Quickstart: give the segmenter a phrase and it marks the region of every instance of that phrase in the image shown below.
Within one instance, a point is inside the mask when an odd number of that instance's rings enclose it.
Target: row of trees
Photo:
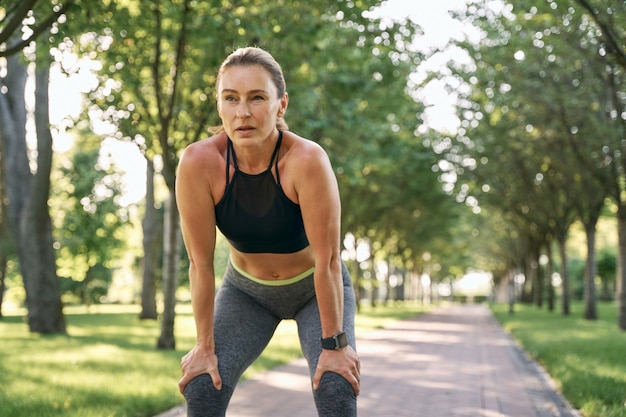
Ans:
[[[588,319],[594,317],[594,229],[607,198],[612,196],[620,216],[622,176],[620,138],[623,134],[623,72],[617,47],[623,38],[623,9],[593,8],[586,2],[545,2],[540,5],[475,2],[457,17],[481,30],[481,40],[457,43],[472,58],[469,66],[451,63],[449,72],[433,73],[430,79],[446,79],[459,101],[460,129],[442,133],[421,128],[425,106],[414,98],[422,86],[411,83],[409,77],[428,56],[411,46],[421,30],[413,23],[374,18],[368,12],[378,1],[291,2],[287,5],[248,0],[237,5],[221,2],[117,0],[111,2],[12,0],[0,16],[0,55],[5,57],[0,72],[0,155],[2,162],[0,229],[0,283],[4,284],[9,260],[17,256],[24,284],[31,332],[65,332],[58,273],[67,287],[78,286],[82,301],[89,301],[89,292],[105,286],[127,243],[132,210],[119,206],[120,183],[116,173],[102,164],[95,124],[108,124],[110,137],[133,144],[143,153],[148,169],[147,196],[142,210],[142,318],[157,318],[156,287],[163,288],[162,327],[158,347],[174,348],[174,307],[183,257],[174,192],[175,169],[183,147],[205,135],[208,127],[219,122],[213,98],[216,69],[225,55],[237,46],[256,45],[269,49],[283,65],[290,95],[289,124],[293,130],[324,145],[333,161],[342,194],[344,233],[372,248],[370,256],[352,262],[354,278],[362,280],[359,262],[367,259],[370,270],[381,259],[401,277],[427,272],[435,282],[461,276],[471,266],[504,277],[522,269],[529,279],[528,295],[540,306],[547,290],[549,303],[554,303],[554,293],[538,271],[540,255],[547,255],[552,269],[552,242],[559,242],[564,314],[569,314],[565,244],[571,224],[578,218],[585,224],[589,245],[586,293]],[[59,154],[53,163],[52,133],[48,118],[48,73],[59,66],[68,74],[81,69],[64,63],[66,53],[100,62],[97,85],[86,94],[83,115],[69,123],[77,144],[64,164]],[[32,67],[37,78],[34,109],[28,108],[24,89]],[[36,120],[36,145],[28,145],[28,118]],[[163,178],[165,197],[155,196],[154,179]]]
[[[342,191],[345,233],[349,231],[359,240],[374,241],[377,252],[408,268],[422,268],[420,254],[434,245],[447,250],[445,232],[455,207],[442,190],[431,168],[437,158],[414,137],[423,107],[407,94],[407,80],[422,58],[410,45],[420,29],[410,22],[396,23],[368,17],[367,11],[379,3],[375,1],[345,2],[291,2],[288,6],[251,0],[237,5],[215,1],[198,2],[188,1],[120,1],[103,4],[76,1],[53,5],[30,1],[28,14],[18,15],[24,2],[11,1],[0,27],[5,35],[13,26],[7,22],[20,21],[16,34],[36,27],[49,12],[56,16],[63,6],[64,17],[32,47],[37,56],[20,53],[9,36],[4,51],[8,51],[0,95],[2,131],[5,203],[1,216],[7,226],[26,225],[31,229],[11,228],[26,292],[30,330],[41,332],[65,332],[55,260],[68,272],[74,264],[72,280],[84,283],[101,273],[119,253],[109,251],[119,243],[126,218],[115,204],[117,184],[113,175],[94,163],[93,128],[96,122],[109,124],[115,138],[135,144],[144,153],[148,167],[158,166],[167,189],[164,214],[158,210],[152,186],[148,186],[143,224],[143,317],[156,317],[156,274],[161,273],[164,304],[159,348],[174,348],[173,326],[175,297],[182,254],[174,190],[175,171],[179,154],[186,145],[206,135],[207,127],[219,122],[213,99],[216,69],[225,55],[237,46],[258,45],[271,51],[285,69],[290,97],[290,109],[287,119],[294,131],[320,142],[331,156]],[[29,112],[23,92],[28,66],[36,66],[37,73],[48,74],[51,66],[63,64],[51,60],[50,51],[65,51],[100,61],[99,84],[86,96],[85,111],[72,128],[78,133],[74,156],[49,196],[50,177],[55,179],[49,125],[40,111],[37,151],[28,148],[25,127]],[[47,105],[47,80],[38,87],[37,106]],[[51,222],[47,202],[56,202],[62,195],[66,204],[54,206],[55,222]],[[29,195],[40,203],[28,210],[17,202]],[[43,217],[40,222],[32,222],[31,212]],[[38,177],[44,189],[30,186]],[[9,128],[8,121],[21,124],[21,129]],[[45,265],[39,255],[46,252],[49,262]],[[19,171],[8,163],[19,163]],[[48,165],[39,161],[46,155]],[[3,254],[12,254],[6,245]]]
[[[576,221],[583,223],[587,242],[587,258],[584,294],[586,319],[597,319],[595,280],[597,276],[597,264],[595,255],[596,227],[600,217],[610,211],[617,214],[619,241],[619,273],[617,284],[619,299],[619,327],[626,330],[626,239],[625,160],[626,114],[625,74],[626,68],[626,6],[620,1],[551,0],[543,2],[529,1],[474,2],[458,17],[480,29],[480,40],[457,43],[471,58],[470,66],[450,65],[450,84],[458,94],[462,126],[455,134],[440,138],[435,144],[458,177],[456,184],[460,199],[473,203],[479,201],[481,212],[489,218],[481,233],[490,236],[482,250],[492,260],[498,260],[491,269],[497,276],[506,277],[522,270],[529,284],[526,295],[540,307],[547,294],[550,309],[554,307],[554,290],[549,278],[556,267],[552,250],[557,247],[563,288],[562,313],[570,314],[566,243],[570,227]],[[547,255],[546,275],[539,273],[540,258]]]

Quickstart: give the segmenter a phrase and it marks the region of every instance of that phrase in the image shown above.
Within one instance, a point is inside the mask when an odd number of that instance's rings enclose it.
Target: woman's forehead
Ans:
[[[275,89],[271,76],[262,66],[256,65],[252,65],[248,66],[234,66],[225,68],[221,75],[219,89],[222,90],[233,90],[237,91],[244,90],[262,90]]]

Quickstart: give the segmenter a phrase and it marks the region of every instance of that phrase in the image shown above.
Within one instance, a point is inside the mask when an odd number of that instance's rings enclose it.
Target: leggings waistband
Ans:
[[[271,286],[284,286],[296,283],[313,274],[315,267],[312,267],[305,271],[293,277],[285,279],[277,280],[267,280],[259,278],[254,276],[242,269],[233,262],[232,258],[230,258],[229,261],[234,269],[240,274],[250,280],[254,282],[262,285]]]

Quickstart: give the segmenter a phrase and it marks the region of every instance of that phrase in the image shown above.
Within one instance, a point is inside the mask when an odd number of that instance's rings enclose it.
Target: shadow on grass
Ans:
[[[157,350],[156,344],[160,331],[160,322],[141,320],[136,313],[87,313],[83,314],[66,314],[68,335],[43,335],[30,333],[23,317],[9,316],[0,321],[0,333],[3,339],[0,348],[0,416],[21,417],[71,416],[76,417],[119,417],[123,416],[150,417],[183,401],[176,385],[180,370],[180,358],[188,348],[173,350]],[[195,343],[195,334],[189,331],[186,322],[192,319],[183,314],[177,320],[182,322],[181,335],[176,337],[181,345]]]

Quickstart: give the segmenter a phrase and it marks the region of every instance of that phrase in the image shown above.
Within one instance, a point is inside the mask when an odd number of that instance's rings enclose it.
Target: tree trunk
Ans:
[[[405,299],[406,287],[406,277],[407,273],[405,268],[402,268],[399,272],[399,276],[398,276],[400,281],[396,286],[396,295],[395,299],[400,301],[404,301],[406,298]],[[432,292],[430,293],[434,293],[436,292]]]
[[[144,218],[142,222],[144,255],[143,260],[143,277],[141,299],[141,303],[142,309],[140,315],[140,319],[157,319],[156,294],[158,265],[160,257],[159,248],[162,241],[162,221],[159,215],[159,210],[155,207],[154,186],[154,165],[153,161],[146,158],[147,162],[147,179],[146,190],[145,211]]]
[[[11,250],[11,240],[9,234],[7,216],[7,199],[4,192],[3,164],[2,160],[3,156],[2,143],[2,134],[0,131],[0,318],[3,317],[2,311],[3,299],[6,287],[6,275],[8,259],[8,256]]]
[[[533,276],[534,278],[531,257],[529,254],[526,254],[523,259],[522,265],[524,278],[521,288],[520,301],[523,303],[532,303],[533,298],[532,285],[534,281]]]
[[[621,330],[626,330],[626,206],[619,204],[618,207],[618,234],[619,246],[618,250],[617,285],[618,321],[618,325]]]
[[[390,262],[387,259],[386,262],[387,272],[385,276],[385,298],[383,302],[383,306],[387,306],[391,300],[392,294],[392,289],[390,279],[391,274],[394,272],[391,268]],[[376,274],[376,272],[373,261],[372,264],[372,279],[378,281]]]
[[[588,320],[598,320],[598,315],[597,308],[595,278],[597,274],[597,266],[595,256],[595,239],[597,218],[588,222],[585,227],[587,242],[587,256],[584,281],[584,301],[585,307],[584,318]]]
[[[6,286],[5,281],[6,283],[7,260],[7,256],[3,253],[0,257],[0,320],[3,316],[2,310],[3,298],[5,292]]]
[[[4,78],[0,78],[1,88],[6,88],[6,92],[0,91],[0,136],[2,156],[1,160],[2,178],[2,221],[16,237],[19,233],[19,219],[24,203],[25,195],[19,191],[30,186],[30,172],[28,165],[26,142],[26,112],[24,92],[27,76],[26,68],[20,64],[18,56],[11,56],[6,59],[7,72]],[[3,232],[2,239],[3,246],[8,237]]]
[[[351,262],[347,262],[347,266],[350,271],[350,274],[352,278],[355,295],[356,309],[357,312],[361,311],[361,278],[359,272],[358,264],[354,261],[349,261]]]
[[[370,277],[366,279],[368,279],[371,285],[370,286],[371,289],[370,294],[370,303],[371,307],[375,307],[378,305],[379,291],[380,289],[378,280],[374,277]]]
[[[179,264],[181,253],[181,237],[179,223],[179,217],[174,189],[171,189],[169,198],[165,210],[164,233],[164,242],[163,249],[164,253],[163,272],[163,283],[164,305],[161,327],[161,334],[156,345],[160,349],[175,349],[174,324],[175,318],[176,290],[178,286],[178,276]]]
[[[45,63],[40,62],[36,72],[35,105],[35,117],[37,141],[37,167],[30,199],[30,209],[26,212],[33,217],[29,220],[27,216],[22,218],[23,241],[28,240],[26,251],[36,248],[38,252],[37,261],[38,267],[36,273],[33,277],[36,283],[33,297],[31,293],[28,305],[29,313],[29,320],[31,331],[51,333],[65,333],[66,329],[61,300],[60,280],[56,272],[56,257],[52,232],[52,223],[49,212],[48,203],[50,192],[50,180],[53,154],[49,115],[49,88],[50,54],[45,54],[46,59]]]
[[[544,292],[544,285],[543,272],[541,268],[540,261],[540,246],[535,244],[531,250],[531,268],[533,271],[533,299],[536,306],[540,308],[543,306]]]
[[[561,264],[561,271],[560,271],[562,283],[562,314],[566,316],[570,315],[570,299],[569,278],[567,262],[566,241],[566,236],[559,236],[558,240],[559,252]]]
[[[548,311],[553,312],[555,308],[555,293],[554,286],[552,282],[552,277],[554,270],[554,265],[552,249],[552,243],[548,242],[546,245],[546,255],[548,259],[546,266],[545,273],[546,283],[548,291],[547,298],[548,307]]]
[[[3,144],[3,174],[6,196],[9,203],[8,208],[8,223],[12,230],[17,226],[27,195],[22,191],[30,189],[31,175],[28,163],[26,140],[26,110],[24,93],[27,76],[26,68],[20,62],[18,56],[7,57],[7,75],[1,80],[3,87],[7,89],[5,93],[0,94],[0,132]]]
[[[508,288],[508,314],[513,315],[515,311],[515,302],[516,296],[515,283],[515,279],[517,275],[517,269],[512,268],[506,273],[506,277]]]
[[[26,146],[26,113],[24,89],[27,76],[26,69],[17,56],[7,58],[7,74],[5,78],[7,93],[0,95],[0,112],[4,157],[4,173],[9,201],[9,217],[25,288],[30,332],[51,333],[66,333],[65,324],[60,297],[60,284],[56,271],[55,253],[53,248],[52,227],[48,209],[48,203],[52,154],[52,140],[49,128],[48,99],[49,61],[36,70],[35,105],[35,118],[37,141],[36,173],[32,174]]]

